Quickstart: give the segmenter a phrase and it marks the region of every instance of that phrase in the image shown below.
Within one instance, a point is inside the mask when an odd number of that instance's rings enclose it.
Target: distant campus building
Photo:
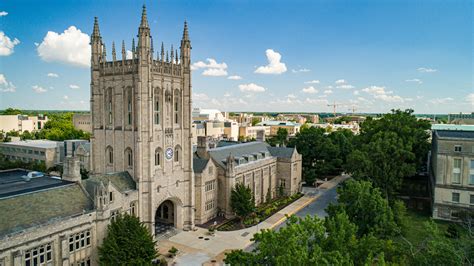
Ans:
[[[241,182],[252,189],[256,202],[260,203],[275,196],[279,186],[289,195],[299,191],[301,184],[301,156],[295,148],[271,147],[260,141],[248,143],[224,142],[215,143],[213,148],[206,137],[199,138],[196,153],[192,148],[191,71],[190,67],[191,45],[186,22],[181,43],[180,54],[172,49],[166,56],[163,45],[160,52],[161,58],[155,58],[146,12],[144,7],[138,32],[138,46],[132,45],[132,59],[126,59],[126,49],[122,44],[122,59],[116,59],[115,45],[112,45],[112,61],[106,61],[106,52],[96,18],[91,39],[91,143],[89,148],[75,141],[67,142],[64,146],[63,178],[59,179],[18,170],[0,171],[0,261],[0,265],[98,265],[98,250],[107,232],[107,226],[118,214],[127,213],[137,216],[156,237],[173,228],[183,230],[192,230],[196,224],[204,223],[218,215],[233,216],[230,206],[230,192],[235,184]],[[81,162],[77,153],[90,153],[90,177],[81,181]]]
[[[438,219],[451,220],[456,220],[459,213],[467,210],[474,211],[474,130],[433,130],[432,139],[432,146],[430,162],[430,173],[433,195],[433,217]]]
[[[20,115],[0,115],[0,131],[6,132],[15,131],[22,133],[26,131],[32,132],[33,131],[42,129],[48,120],[47,116],[42,115],[34,116],[23,115],[19,114]]]

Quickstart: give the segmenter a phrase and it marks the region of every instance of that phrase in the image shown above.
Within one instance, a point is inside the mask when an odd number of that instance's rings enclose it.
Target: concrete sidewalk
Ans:
[[[202,228],[197,227],[196,231],[181,232],[174,236],[166,240],[159,241],[158,245],[159,251],[164,254],[173,246],[180,250],[180,254],[175,258],[174,263],[178,265],[221,265],[226,253],[235,249],[244,249],[253,243],[251,240],[254,234],[263,229],[272,229],[285,221],[286,217],[296,213],[317,199],[321,195],[318,193],[309,193],[271,216],[264,221],[252,227],[234,231],[216,231],[215,236],[209,236],[207,230]],[[344,180],[348,178],[347,176],[339,176],[320,186],[317,190],[322,190],[329,189],[337,185]]]

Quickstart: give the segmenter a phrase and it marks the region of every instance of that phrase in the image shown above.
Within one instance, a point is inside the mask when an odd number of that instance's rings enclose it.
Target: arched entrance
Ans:
[[[171,200],[167,200],[163,202],[162,202],[157,209],[155,215],[155,235],[160,235],[165,233],[169,230],[176,226],[175,221],[176,221],[175,216],[176,214],[175,205]]]

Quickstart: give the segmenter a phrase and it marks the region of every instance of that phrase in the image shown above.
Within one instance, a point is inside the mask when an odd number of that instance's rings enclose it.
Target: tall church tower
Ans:
[[[185,22],[179,57],[177,51],[166,52],[162,43],[160,56],[154,57],[153,41],[147,19],[146,9],[144,5],[137,38],[137,47],[133,38],[131,50],[131,56],[127,57],[124,41],[122,44],[122,57],[119,61],[116,57],[115,43],[112,43],[112,61],[107,61],[106,48],[101,37],[97,18],[95,19],[93,32],[91,36],[91,94],[92,128],[91,144],[92,148],[91,169],[94,174],[128,171],[138,184],[139,196],[139,219],[147,224],[153,233],[156,226],[166,224],[187,230],[194,228],[194,182],[192,165],[191,122],[191,73],[190,69],[191,47],[187,23]]]

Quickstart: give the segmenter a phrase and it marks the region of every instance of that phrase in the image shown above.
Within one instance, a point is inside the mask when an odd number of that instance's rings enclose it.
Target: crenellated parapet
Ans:
[[[125,59],[127,60],[109,61],[101,64],[99,68],[100,74],[102,76],[114,75],[121,74],[133,74],[138,72],[138,59]],[[158,60],[153,60],[150,67],[151,73],[158,74],[167,75],[177,77],[182,77],[182,65]]]

